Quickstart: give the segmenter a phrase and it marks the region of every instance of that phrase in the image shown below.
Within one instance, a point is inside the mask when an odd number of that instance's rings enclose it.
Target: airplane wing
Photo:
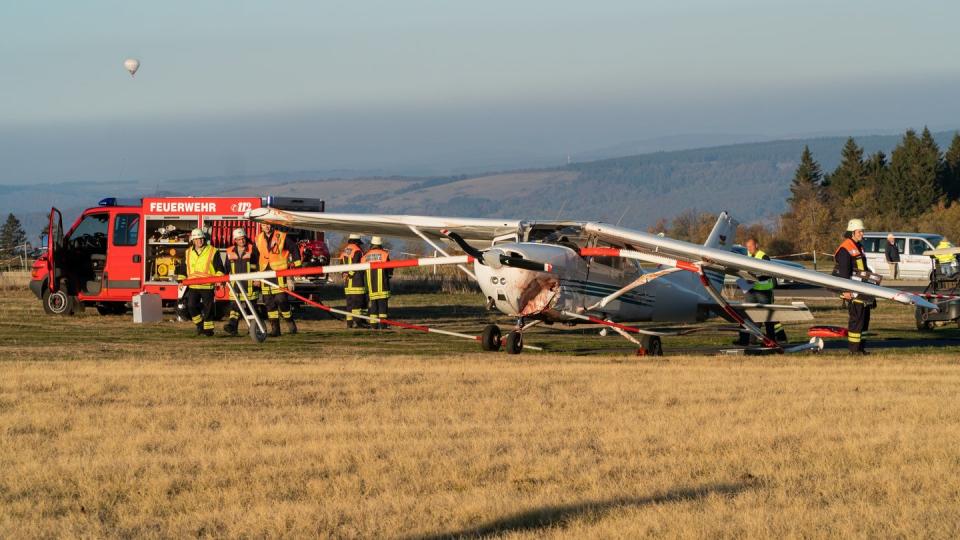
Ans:
[[[488,246],[495,237],[516,232],[520,224],[520,220],[509,220],[451,217],[436,217],[405,215],[349,214],[337,213],[288,211],[271,208],[259,208],[247,211],[247,217],[254,220],[279,225],[311,230],[326,231],[334,230],[351,233],[411,238],[420,238],[414,229],[425,235],[438,239],[446,238],[440,231],[447,230],[456,232],[467,241]]]
[[[731,273],[745,272],[756,275],[765,275],[819,286],[839,291],[852,292],[914,305],[936,310],[938,306],[918,295],[890,288],[824,274],[816,271],[791,267],[742,255],[726,250],[699,245],[624,228],[595,222],[584,225],[584,230],[596,234],[598,238],[616,245],[626,245],[635,251],[673,258],[689,263],[700,263],[706,268]]]

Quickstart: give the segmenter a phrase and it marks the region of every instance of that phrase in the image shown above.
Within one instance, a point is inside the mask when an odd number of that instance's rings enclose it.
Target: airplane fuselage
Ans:
[[[508,316],[535,320],[562,321],[575,320],[562,312],[579,312],[632,282],[645,273],[639,266],[621,259],[606,260],[600,257],[584,258],[571,248],[562,245],[528,242],[510,242],[497,244],[490,249],[511,256],[551,264],[552,272],[538,272],[506,266],[494,266],[478,262],[474,264],[474,270],[483,294],[497,309]],[[650,321],[691,322],[704,320],[710,313],[701,306],[710,303],[695,275],[684,272],[662,277],[630,291],[591,313],[613,321]]]

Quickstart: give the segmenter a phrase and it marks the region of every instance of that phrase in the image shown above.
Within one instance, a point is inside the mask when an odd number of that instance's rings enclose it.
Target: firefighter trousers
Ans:
[[[212,288],[208,289],[202,289],[188,288],[186,295],[186,303],[188,313],[193,323],[204,330],[213,330],[214,326],[213,320],[214,298],[214,291]]]
[[[848,324],[848,346],[850,352],[862,352],[864,349],[864,342],[861,335],[868,330],[869,326],[871,308],[867,306],[864,302],[854,299],[848,303],[848,313],[849,317]]]
[[[351,314],[346,316],[346,321],[350,322],[354,320],[353,315],[364,315],[364,312],[367,306],[367,298],[365,293],[350,293],[345,294],[346,302],[346,309]]]
[[[388,297],[386,298],[371,298],[369,304],[369,314],[371,318],[371,323],[375,324],[379,322],[379,319],[384,319],[388,318]]]
[[[288,295],[284,292],[267,292],[265,289],[262,294],[267,313],[268,319],[275,320],[282,318],[286,320],[292,320],[292,312],[289,302]]]

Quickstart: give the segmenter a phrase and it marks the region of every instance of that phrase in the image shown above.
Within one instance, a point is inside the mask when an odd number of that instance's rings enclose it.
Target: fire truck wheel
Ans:
[[[46,288],[43,293],[43,305],[44,311],[48,314],[65,316],[73,314],[76,308],[77,301],[75,296],[69,295],[65,290],[60,290],[53,292]]]
[[[496,325],[490,324],[485,327],[482,333],[481,340],[481,346],[484,351],[499,351],[501,344],[501,333],[500,328]]]

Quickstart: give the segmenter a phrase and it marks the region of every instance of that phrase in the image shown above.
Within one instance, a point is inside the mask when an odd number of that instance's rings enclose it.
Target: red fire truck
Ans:
[[[224,249],[232,245],[232,230],[243,227],[251,241],[259,231],[259,224],[242,218],[245,211],[263,206],[302,211],[324,211],[323,200],[282,197],[163,197],[120,203],[114,198],[102,199],[97,207],[86,209],[64,235],[61,213],[55,208],[51,209],[46,254],[36,261],[32,270],[30,289],[42,300],[44,309],[49,314],[69,315],[89,305],[95,306],[101,314],[123,313],[134,295],[142,292],[159,293],[165,305],[175,305],[178,298],[177,269],[182,266],[191,229],[203,228],[214,247]],[[329,257],[322,233],[307,231],[288,231],[297,238],[306,264],[320,265],[328,263]],[[217,300],[228,301],[226,290],[217,290]]]

